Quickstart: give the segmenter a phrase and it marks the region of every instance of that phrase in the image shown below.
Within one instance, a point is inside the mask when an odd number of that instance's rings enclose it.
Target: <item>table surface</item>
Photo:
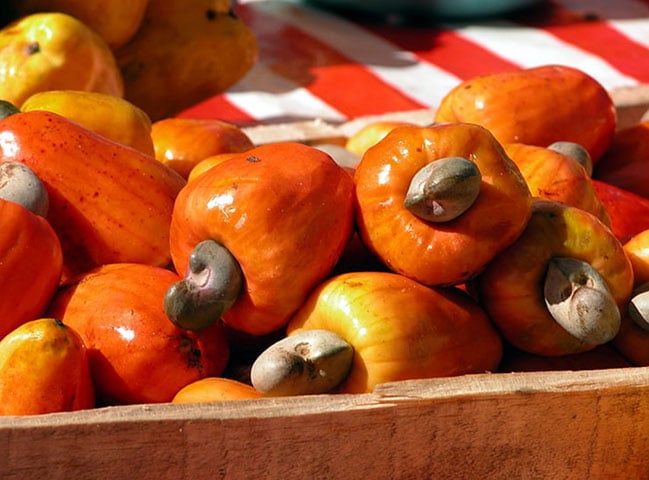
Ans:
[[[180,116],[199,118],[217,118],[243,126],[254,124],[269,124],[318,118],[329,122],[342,122],[362,116],[434,108],[449,90],[463,80],[482,74],[554,63],[574,66],[587,72],[610,90],[649,83],[649,0],[547,0],[534,7],[497,18],[447,21],[437,18],[423,19],[415,24],[356,17],[315,7],[298,0],[239,0],[234,10],[254,31],[261,46],[257,65],[231,89],[182,112]]]

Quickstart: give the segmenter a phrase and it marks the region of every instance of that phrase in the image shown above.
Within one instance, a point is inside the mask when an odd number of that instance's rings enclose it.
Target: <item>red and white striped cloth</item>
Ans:
[[[317,118],[332,122],[340,122],[363,116],[436,107],[443,96],[461,81],[481,74],[553,63],[571,65],[583,70],[598,80],[609,90],[649,83],[649,0],[550,0],[527,16],[520,15],[483,21],[438,23],[423,27],[392,26],[358,21],[296,1],[264,0],[239,1],[235,11],[256,33],[260,46],[260,57],[256,66],[232,88],[185,111],[180,116],[200,118],[218,118],[243,126],[258,123],[274,123]]]

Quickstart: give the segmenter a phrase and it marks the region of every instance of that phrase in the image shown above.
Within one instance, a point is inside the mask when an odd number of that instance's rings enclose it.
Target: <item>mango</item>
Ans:
[[[143,19],[148,0],[94,0],[90,1],[84,0],[10,0],[17,14],[22,16],[38,12],[59,12],[68,14],[80,20],[101,36],[111,49],[119,48],[130,40],[136,33]]]
[[[212,96],[221,93],[239,81],[255,64],[258,54],[258,44],[254,34],[243,21],[234,14],[230,0],[200,0],[189,2],[182,0],[150,0],[142,25],[133,39],[115,53],[123,76],[125,87],[125,98],[142,108],[153,121],[176,115],[183,110]]]
[[[31,415],[88,409],[95,407],[94,394],[86,348],[78,333],[54,318],[40,318],[25,323],[8,334],[0,342],[0,415]]]
[[[74,17],[61,13],[37,13],[19,19],[0,30],[0,99],[19,105],[36,92],[60,89],[95,91],[122,97],[123,93],[123,81],[113,53],[103,40],[86,25]]]
[[[21,111],[26,112],[36,110],[43,110],[56,113],[94,132],[123,145],[131,147],[150,156],[155,156],[154,144],[151,133],[152,125],[150,120],[144,111],[125,99],[104,93],[72,90],[52,90],[44,92],[39,92],[29,97],[20,107]]]

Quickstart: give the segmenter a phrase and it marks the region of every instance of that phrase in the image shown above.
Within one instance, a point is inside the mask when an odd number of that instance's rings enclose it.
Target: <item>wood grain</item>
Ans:
[[[371,395],[337,395],[251,400],[216,404],[146,405],[101,408],[83,412],[0,419],[0,444],[5,452],[0,462],[3,479],[183,479],[508,479],[643,479],[649,471],[649,368],[627,368],[604,370],[471,375],[453,378],[411,381],[380,385]]]

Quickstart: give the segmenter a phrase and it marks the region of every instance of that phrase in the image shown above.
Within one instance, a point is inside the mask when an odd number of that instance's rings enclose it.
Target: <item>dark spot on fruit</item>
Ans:
[[[32,42],[28,44],[27,44],[25,48],[25,51],[27,55],[32,55],[40,52],[40,44],[37,42]]]
[[[203,367],[201,361],[201,353],[200,349],[196,348],[191,338],[187,337],[183,337],[180,342],[179,350],[180,350],[182,354],[186,356],[188,368],[193,368],[197,369],[202,374]]]

